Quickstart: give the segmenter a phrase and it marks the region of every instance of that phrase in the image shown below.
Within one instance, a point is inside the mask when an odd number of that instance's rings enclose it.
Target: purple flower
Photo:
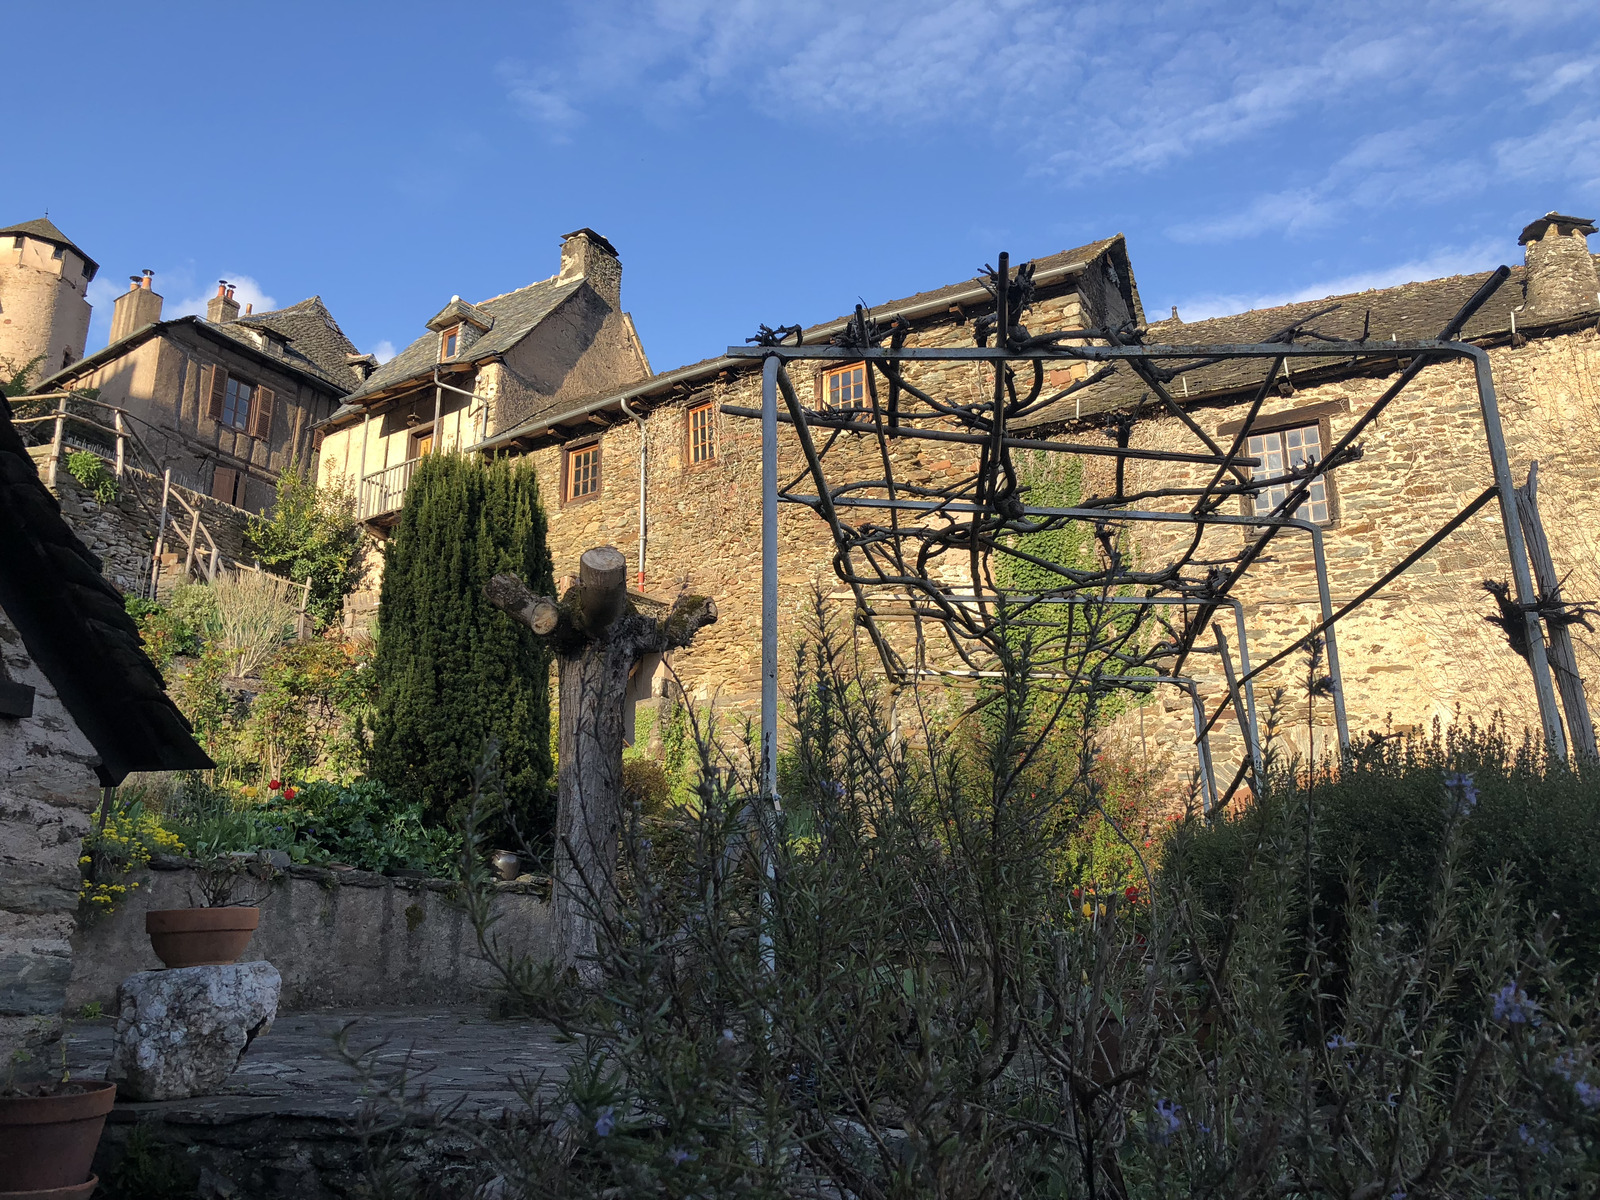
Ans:
[[[1158,1143],[1165,1145],[1182,1126],[1182,1106],[1172,1099],[1160,1097],[1155,1103],[1156,1120],[1152,1127],[1152,1135]]]
[[[1354,1048],[1354,1043],[1341,1034],[1336,1034],[1327,1040],[1326,1045],[1327,1049],[1334,1051],[1346,1050]]]
[[[1592,1110],[1600,1106],[1600,1087],[1583,1080],[1579,1080],[1574,1085],[1574,1090],[1580,1102],[1586,1108]]]
[[[596,1135],[600,1137],[607,1137],[614,1131],[615,1125],[614,1107],[606,1106],[599,1111],[594,1126]]]
[[[1533,1019],[1539,1007],[1537,1003],[1528,998],[1518,982],[1512,979],[1495,994],[1493,1009],[1493,1019],[1497,1021],[1503,1020],[1513,1024],[1526,1023]]]
[[[1466,773],[1457,772],[1444,774],[1444,783],[1447,791],[1455,797],[1460,810],[1465,813],[1474,810],[1479,800],[1473,775]]]
[[[681,1148],[675,1147],[668,1152],[668,1161],[675,1166],[680,1166],[687,1162],[694,1160],[697,1156],[694,1152]]]

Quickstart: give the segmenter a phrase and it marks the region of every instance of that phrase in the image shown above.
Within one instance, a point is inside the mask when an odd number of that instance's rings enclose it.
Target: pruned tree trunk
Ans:
[[[490,603],[551,641],[559,671],[558,802],[553,869],[553,905],[557,963],[592,981],[596,974],[597,923],[605,918],[612,905],[622,814],[622,758],[627,688],[632,669],[644,655],[688,646],[701,627],[717,620],[716,604],[708,597],[683,595],[670,607],[626,591],[626,559],[615,547],[593,547],[581,556],[577,581],[559,601],[532,594],[515,574],[496,575],[484,589]]]

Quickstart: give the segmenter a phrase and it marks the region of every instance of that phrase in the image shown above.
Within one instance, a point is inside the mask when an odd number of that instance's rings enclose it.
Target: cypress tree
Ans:
[[[516,571],[537,594],[553,592],[552,567],[535,474],[526,461],[485,461],[453,454],[435,454],[420,463],[409,486],[399,522],[387,545],[378,617],[378,643],[374,663],[377,698],[369,772],[405,800],[421,800],[431,822],[456,822],[469,792],[471,772],[488,737],[498,740],[507,813],[525,836],[544,835],[552,827],[554,812],[549,726],[549,652],[530,630],[496,611],[483,597],[483,586],[495,572]]]

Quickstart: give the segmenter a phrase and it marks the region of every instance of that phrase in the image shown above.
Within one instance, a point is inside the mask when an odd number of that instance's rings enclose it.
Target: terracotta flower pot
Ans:
[[[92,1192],[95,1181],[89,1170],[108,1114],[116,1096],[115,1084],[88,1080],[81,1084],[61,1084],[42,1095],[0,1097],[0,1197],[86,1197]]]
[[[210,907],[151,911],[146,914],[146,929],[156,954],[168,968],[177,968],[204,965],[225,965],[235,962],[248,944],[259,922],[259,909],[255,907]]]

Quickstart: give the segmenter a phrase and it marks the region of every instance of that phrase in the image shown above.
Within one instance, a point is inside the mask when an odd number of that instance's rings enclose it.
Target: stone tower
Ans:
[[[36,382],[83,357],[91,313],[86,290],[99,267],[46,217],[0,229],[0,372],[7,378],[26,363],[38,358],[30,378]]]

